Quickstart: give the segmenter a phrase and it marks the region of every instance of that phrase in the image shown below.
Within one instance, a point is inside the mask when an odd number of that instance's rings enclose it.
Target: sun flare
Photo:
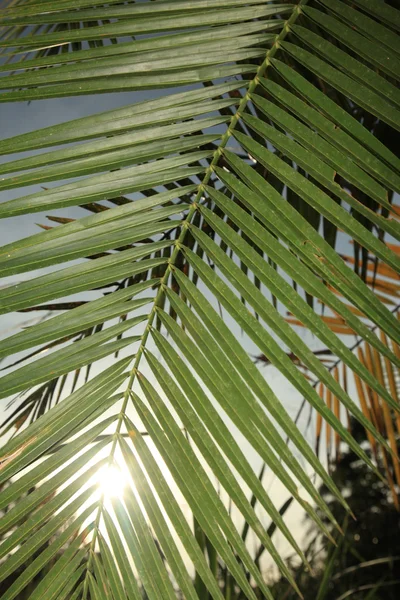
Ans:
[[[126,478],[124,474],[118,467],[114,466],[107,466],[99,471],[99,488],[101,492],[105,497],[109,498],[122,497],[126,486],[127,482]]]

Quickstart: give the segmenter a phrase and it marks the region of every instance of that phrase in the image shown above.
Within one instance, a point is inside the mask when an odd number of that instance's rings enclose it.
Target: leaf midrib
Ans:
[[[300,0],[293,9],[289,18],[285,21],[280,33],[275,39],[271,47],[267,50],[265,58],[257,70],[255,76],[251,82],[236,111],[232,116],[226,132],[222,135],[220,145],[214,153],[210,164],[207,168],[202,182],[198,186],[198,190],[185,219],[182,223],[180,235],[175,241],[175,246],[167,265],[166,270],[162,278],[144,331],[141,340],[130,374],[123,401],[119,415],[109,458],[110,464],[113,462],[118,438],[123,422],[124,416],[130,397],[130,393],[138,371],[139,366],[156,313],[157,307],[163,302],[164,288],[172,272],[173,267],[179,255],[190,224],[197,210],[197,206],[204,191],[204,187],[208,184],[214,168],[217,164],[221,155],[245,109],[260,81],[260,77],[266,78],[266,72],[270,64],[270,59],[274,57],[282,42],[289,32],[291,27],[301,13],[301,7],[306,5],[309,0]],[[90,548],[94,548],[103,507],[103,498],[100,498],[98,512],[96,517],[93,535]],[[88,580],[87,575],[90,570],[93,553],[90,552],[87,567],[83,593],[83,599],[87,598],[88,586]]]

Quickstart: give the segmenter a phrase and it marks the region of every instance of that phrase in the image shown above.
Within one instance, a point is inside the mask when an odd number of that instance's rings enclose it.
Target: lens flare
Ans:
[[[100,470],[99,475],[99,486],[101,493],[108,498],[123,497],[124,489],[126,485],[126,479],[123,473],[115,466],[108,466]]]

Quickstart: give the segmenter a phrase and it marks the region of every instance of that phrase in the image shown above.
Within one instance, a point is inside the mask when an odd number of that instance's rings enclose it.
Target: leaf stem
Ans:
[[[146,342],[154,320],[157,307],[160,303],[164,293],[164,287],[167,282],[178,255],[185,239],[188,227],[192,220],[205,187],[209,181],[213,170],[217,165],[223,150],[226,146],[238,122],[259,82],[260,78],[264,75],[273,57],[279,48],[280,42],[284,40],[294,22],[301,12],[301,7],[307,4],[308,0],[300,0],[293,10],[291,15],[282,28],[281,32],[275,39],[271,47],[267,52],[264,60],[257,70],[255,76],[251,82],[236,111],[232,116],[230,122],[226,131],[221,138],[220,144],[214,153],[213,158],[205,173],[203,180],[199,185],[195,198],[184,221],[181,226],[181,231],[179,237],[175,241],[175,247],[170,258],[165,272],[161,280],[159,289],[156,296],[153,307],[149,315],[148,322],[142,337],[141,343],[135,358],[127,388],[124,397],[128,401],[130,391],[132,387],[142,355],[144,351]],[[127,401],[123,406],[122,410],[126,409]]]
[[[285,22],[280,33],[276,37],[271,47],[266,53],[265,58],[257,70],[255,76],[251,82],[236,111],[232,116],[226,131],[222,136],[219,146],[215,151],[202,181],[198,186],[197,192],[186,217],[181,226],[180,236],[174,242],[175,246],[167,265],[166,271],[160,281],[160,285],[155,298],[153,306],[149,314],[148,320],[131,370],[127,386],[124,395],[110,452],[109,465],[114,461],[116,446],[131,393],[141,359],[145,350],[146,343],[153,324],[157,309],[160,304],[164,294],[164,288],[167,283],[186,236],[188,228],[197,210],[197,206],[204,191],[204,187],[208,184],[215,166],[217,166],[220,157],[249,102],[253,93],[270,65],[270,61],[279,49],[281,43],[290,31],[290,27],[301,13],[302,6],[306,5],[309,0],[299,0],[289,17]],[[94,525],[93,536],[91,542],[82,599],[86,600],[88,591],[88,580],[87,573],[90,571],[94,549],[104,503],[104,494],[99,501],[99,506]]]

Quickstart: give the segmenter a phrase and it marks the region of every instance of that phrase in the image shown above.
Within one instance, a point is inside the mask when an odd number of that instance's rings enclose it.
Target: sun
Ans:
[[[100,491],[106,498],[114,498],[118,497],[122,499],[127,482],[126,476],[124,474],[118,467],[113,465],[109,466],[106,466],[101,469],[98,474],[98,483]]]

